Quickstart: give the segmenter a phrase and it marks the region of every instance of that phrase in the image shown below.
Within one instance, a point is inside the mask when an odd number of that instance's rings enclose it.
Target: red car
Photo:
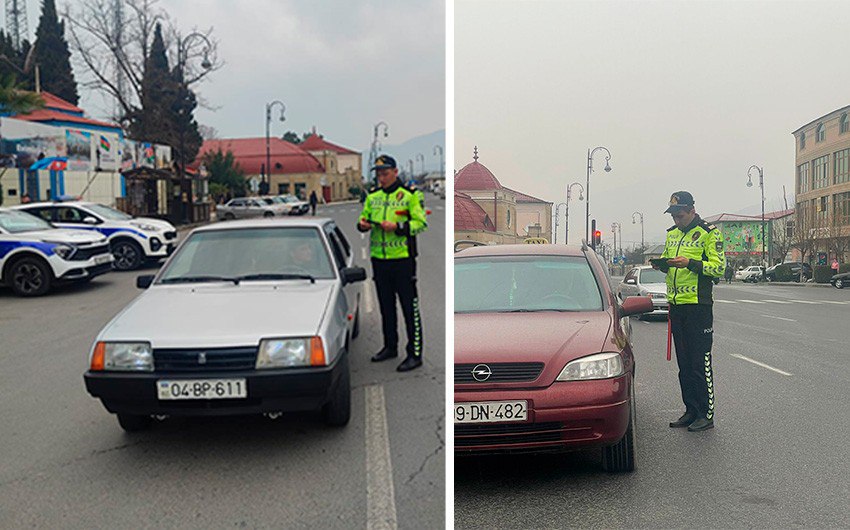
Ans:
[[[601,257],[585,246],[543,245],[478,246],[455,254],[455,352],[454,437],[456,454],[556,451],[601,447],[603,467],[610,471],[632,471],[635,466],[634,360],[629,337],[629,316],[653,311],[650,297],[629,297],[620,305]]]

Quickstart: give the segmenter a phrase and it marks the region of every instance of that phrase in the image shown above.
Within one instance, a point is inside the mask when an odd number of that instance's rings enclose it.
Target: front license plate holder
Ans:
[[[519,423],[528,421],[528,402],[524,400],[512,400],[510,401],[470,402],[460,402],[454,404],[454,424],[489,423]]]
[[[242,399],[247,398],[247,383],[245,378],[228,378],[224,379],[187,379],[157,380],[158,400],[199,400],[222,399]]]

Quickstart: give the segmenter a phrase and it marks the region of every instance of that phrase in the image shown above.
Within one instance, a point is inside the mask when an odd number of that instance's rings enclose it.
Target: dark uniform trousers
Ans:
[[[422,357],[423,339],[416,282],[415,268],[415,258],[409,258],[382,260],[373,258],[371,261],[382,320],[384,347],[391,350],[396,350],[398,343],[398,324],[396,308],[396,297],[399,300],[405,322],[408,341],[406,350],[408,356]]]
[[[711,358],[711,351],[713,340],[713,309],[711,305],[701,304],[690,304],[676,305],[670,304],[669,315],[677,359],[682,397],[687,412],[709,419],[714,419],[714,387]]]

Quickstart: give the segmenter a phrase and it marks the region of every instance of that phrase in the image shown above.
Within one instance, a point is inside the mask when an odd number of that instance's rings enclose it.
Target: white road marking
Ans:
[[[817,305],[821,303],[820,301],[799,300],[798,300],[790,300],[793,302],[800,303]]]
[[[833,304],[842,305],[846,305],[849,303],[845,301],[834,301],[822,300],[821,303]]]
[[[761,315],[761,316],[769,318],[779,319],[780,320],[792,322],[796,322],[797,321],[793,319],[776,316],[768,315]]]
[[[715,302],[720,303],[734,304],[737,303],[737,302],[729,300],[715,300]]]
[[[757,304],[763,304],[766,302],[761,301],[749,300],[736,300],[739,302]]]
[[[364,299],[364,305],[366,313],[370,313],[370,314],[374,311],[375,303],[375,294],[373,288],[373,282],[368,282],[368,281],[364,283]]]
[[[762,367],[778,373],[786,376],[790,376],[793,374],[778,369],[765,364],[742,355],[736,354],[729,354],[732,356],[746,361]]]
[[[444,210],[444,207],[442,206],[437,206],[436,205],[435,210]]]
[[[366,424],[365,428],[366,448],[367,510],[367,530],[397,529],[397,516],[394,495],[394,488],[383,385],[371,385],[366,387],[365,399],[366,403]]]
[[[793,302],[778,300],[765,299],[764,302],[783,304],[790,304]]]
[[[361,260],[366,261],[367,259],[367,250],[365,246],[363,247],[361,247]]]

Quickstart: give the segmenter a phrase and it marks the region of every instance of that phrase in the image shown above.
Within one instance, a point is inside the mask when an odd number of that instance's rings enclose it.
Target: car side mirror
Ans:
[[[632,285],[636,285],[636,280],[632,278],[633,279],[629,279],[625,280],[625,283],[628,284]]]
[[[340,270],[341,274],[343,285],[345,285],[366,280],[367,277],[365,268],[355,266],[353,267],[347,267]]]
[[[153,282],[155,275],[141,275],[136,277],[136,284],[137,288],[142,289],[148,289]]]
[[[98,224],[98,220],[92,216],[88,216],[83,219],[83,223],[85,224],[94,225]]]
[[[647,296],[631,296],[626,298],[620,307],[620,316],[622,317],[639,314],[651,312],[653,311],[653,306],[651,298]]]

